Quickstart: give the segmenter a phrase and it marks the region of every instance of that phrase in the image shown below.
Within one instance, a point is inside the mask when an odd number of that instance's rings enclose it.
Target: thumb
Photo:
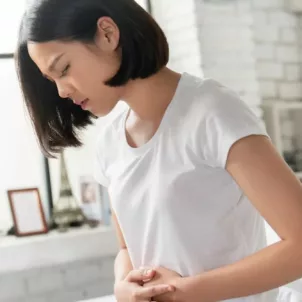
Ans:
[[[125,280],[129,282],[138,282],[148,280],[154,277],[155,271],[149,268],[141,268],[143,269],[138,269],[130,271]]]

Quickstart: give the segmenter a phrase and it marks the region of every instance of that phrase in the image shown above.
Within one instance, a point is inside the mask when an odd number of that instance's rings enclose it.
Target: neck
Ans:
[[[129,106],[132,112],[138,119],[148,121],[153,121],[161,118],[174,95],[181,75],[167,68],[164,68],[154,75],[146,79],[139,79],[129,82],[126,87],[123,99]]]

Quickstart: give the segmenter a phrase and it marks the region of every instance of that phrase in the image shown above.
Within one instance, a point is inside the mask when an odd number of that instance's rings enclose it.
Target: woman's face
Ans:
[[[98,32],[96,36],[95,44],[88,45],[80,42],[71,42],[53,41],[41,43],[28,42],[28,49],[30,56],[45,77],[56,84],[59,95],[63,98],[69,98],[84,109],[89,111],[98,116],[103,116],[108,114],[122,97],[125,87],[110,87],[104,84],[107,80],[112,78],[118,71],[120,64],[120,56],[117,49],[119,37],[119,31],[111,19],[105,17],[99,20],[98,25]]]

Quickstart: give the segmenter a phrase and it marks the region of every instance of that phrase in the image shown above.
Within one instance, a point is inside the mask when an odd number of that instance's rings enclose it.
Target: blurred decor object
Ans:
[[[63,151],[60,155],[60,190],[59,197],[57,201],[54,205],[52,212],[52,219],[54,223],[58,226],[58,230],[62,232],[67,231],[69,227],[76,226],[81,226],[86,220],[82,210],[78,204],[78,203],[72,192],[71,186],[70,184],[65,161],[64,154]]]
[[[82,205],[81,206],[88,223],[91,227],[95,227],[102,223],[103,216],[102,205],[102,201],[101,197],[102,193],[101,186],[96,182],[92,176],[80,176],[80,188]]]
[[[286,162],[295,174],[298,179],[302,180],[302,135],[301,131],[302,127],[302,102],[298,101],[287,102],[283,101],[279,101],[277,102],[266,102],[261,105],[263,112],[263,119],[265,123],[265,126],[271,140],[279,154],[283,157]]]
[[[46,222],[45,216],[41,201],[40,194],[38,188],[26,188],[28,189],[8,190],[7,192],[11,210],[14,224],[14,234],[17,236],[27,236],[32,235],[43,234],[48,232],[48,228]]]

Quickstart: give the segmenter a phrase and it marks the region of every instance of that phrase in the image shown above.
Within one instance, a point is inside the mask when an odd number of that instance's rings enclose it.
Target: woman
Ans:
[[[224,300],[246,302],[275,301],[278,287],[302,276],[302,191],[298,180],[273,147],[261,123],[245,104],[230,90],[211,79],[200,79],[187,73],[179,74],[167,68],[169,53],[166,38],[154,20],[132,0],[45,0],[33,4],[23,18],[17,54],[18,72],[26,104],[30,113],[42,149],[46,155],[52,155],[67,147],[80,146],[78,131],[91,123],[94,118],[108,115],[121,99],[128,104],[126,109],[110,115],[107,123],[100,131],[97,144],[96,177],[101,184],[108,187],[121,249],[116,259],[115,268],[116,277],[115,292],[118,301],[195,301],[212,302]],[[265,218],[283,240],[266,248],[264,225]]]

